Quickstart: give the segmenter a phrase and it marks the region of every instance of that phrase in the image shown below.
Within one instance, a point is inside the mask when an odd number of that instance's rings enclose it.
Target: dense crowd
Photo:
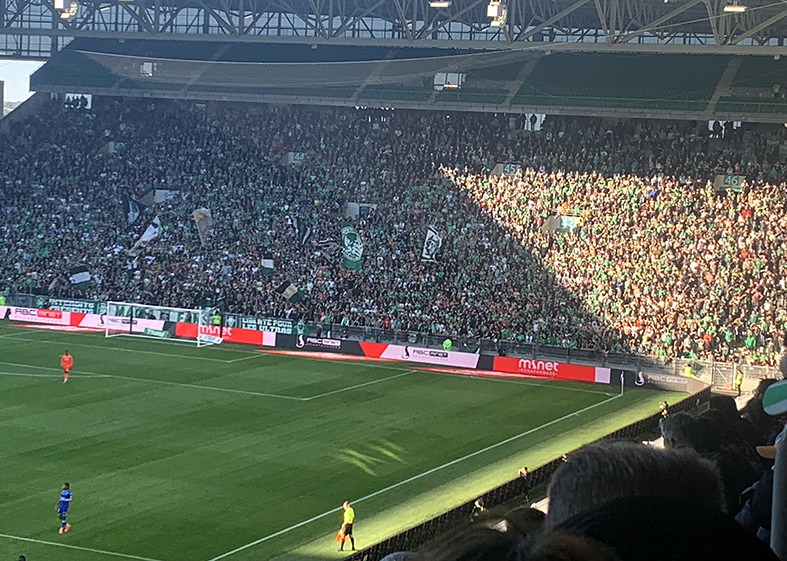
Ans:
[[[221,303],[226,311],[473,337],[506,338],[558,345],[771,364],[779,354],[787,307],[781,259],[787,195],[778,189],[787,169],[778,160],[778,134],[727,130],[722,138],[710,138],[699,125],[547,118],[540,132],[530,133],[526,118],[370,109],[187,105],[158,100],[94,99],[91,109],[64,107],[53,100],[35,118],[12,124],[0,136],[0,182],[4,184],[0,230],[0,289],[79,298],[120,300],[186,308]],[[365,244],[361,270],[347,269],[324,241],[339,242],[344,208],[348,202],[360,203],[360,217],[351,220]],[[120,204],[124,196],[139,200],[152,189],[177,190],[175,197],[145,209],[132,225]],[[717,194],[708,183],[718,173],[747,176],[749,183],[741,193]],[[434,226],[444,239],[435,263],[420,260],[427,227]],[[191,213],[201,206],[210,209],[214,223],[213,234],[201,244]],[[128,253],[156,215],[164,230],[137,255]],[[554,214],[579,217],[579,226],[568,232],[550,232],[544,226]],[[68,271],[81,263],[88,267],[94,284],[83,291],[69,282]],[[286,301],[274,288],[290,281],[307,295],[299,304]],[[497,176],[490,172],[496,162],[523,162],[517,175]],[[260,260],[270,253],[275,261],[273,277],[264,276]],[[301,164],[284,165],[281,159],[291,152],[306,154]]]

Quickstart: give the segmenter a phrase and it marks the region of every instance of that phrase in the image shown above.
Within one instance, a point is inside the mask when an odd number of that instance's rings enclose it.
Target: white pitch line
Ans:
[[[312,357],[259,350],[259,354],[275,356],[281,356],[303,360],[334,363],[361,366],[365,368],[373,368],[393,370],[413,370],[423,373],[475,380],[499,382],[534,387],[542,387],[560,390],[609,396],[613,394],[605,392],[568,387],[557,385],[560,381],[556,380],[545,384],[530,382],[535,377],[525,377],[521,379],[501,378],[468,374],[460,374],[435,370],[431,368],[439,368],[439,365],[433,365],[417,363],[418,368],[411,367],[395,366],[403,363],[393,360],[389,361],[394,365],[374,364],[373,361],[330,359]]]
[[[56,371],[60,372],[63,370],[61,368],[51,367],[47,367],[25,364],[5,362],[6,361],[0,361],[0,364],[4,365],[41,370]],[[111,377],[111,375],[106,374],[80,370],[79,373],[82,374],[86,374],[90,377]]]
[[[233,363],[235,363],[251,359],[258,358],[265,355],[261,353],[254,352],[254,354],[250,356],[245,357],[231,360],[225,362],[232,364]]]
[[[14,372],[0,371],[0,375],[26,377],[54,378],[62,378],[62,375],[54,374],[40,374],[24,373]],[[70,374],[70,378],[87,378],[108,377],[108,375],[87,375],[85,376]]]
[[[160,561],[160,560],[139,556],[102,550],[92,548],[84,547],[61,543],[22,537],[4,534],[0,534],[0,537],[15,540],[39,544],[48,545],[65,548],[77,550],[130,559],[133,559],[141,561]]]
[[[547,427],[585,412],[619,398],[621,394],[615,396],[566,415],[491,445],[416,475],[350,502],[357,503],[370,499],[406,484],[437,472],[463,461],[509,443]],[[225,558],[296,529],[317,520],[340,511],[341,507],[337,507],[291,526],[210,559],[207,561],[218,561]]]
[[[273,394],[227,388],[175,382],[161,380],[138,378],[119,375],[113,375],[107,374],[106,377],[137,381],[179,386],[198,389],[218,391],[263,397],[277,398],[282,399],[298,401],[306,401],[306,398],[295,397],[278,394]]]
[[[274,394],[209,386],[143,378],[119,375],[97,373],[78,371],[72,371],[76,374],[88,374],[85,378],[94,377],[111,378],[142,382],[154,383],[217,391],[242,394],[263,397],[268,397],[301,401],[306,401],[308,398],[303,398],[283,395],[279,394]],[[1,364],[34,368],[44,370],[57,371],[60,369],[49,367],[31,366],[0,361]]]
[[[416,372],[414,369],[409,371],[379,379],[359,384],[331,391],[306,398],[301,398],[305,401],[309,401],[320,398],[367,386],[394,379]]]
[[[517,385],[535,387],[542,387],[552,389],[557,389],[574,392],[587,393],[610,396],[615,394],[611,394],[607,392],[577,388],[572,388],[561,386],[531,382],[526,378],[523,380],[500,377],[469,375],[447,372],[431,370],[418,370],[420,371],[437,375],[453,377],[458,377],[467,379],[484,380],[501,383],[507,383]]]
[[[234,361],[229,360],[207,357],[166,353],[136,349],[106,346],[102,345],[94,345],[82,343],[55,341],[43,339],[27,339],[19,337],[1,335],[0,339],[5,338],[12,339],[18,341],[24,341],[36,343],[44,343],[64,346],[65,347],[84,347],[135,353],[163,356],[175,358],[191,359],[224,363],[230,363]]]
[[[121,379],[125,380],[154,383],[225,392],[264,397],[276,398],[304,402],[374,384],[400,377],[415,372],[415,369],[410,371],[360,384],[355,385],[308,397],[299,397],[242,390],[168,381],[133,377],[121,375],[95,373],[89,372],[79,372],[83,374],[87,374],[86,378],[96,377]],[[37,369],[53,371],[58,371],[59,369],[51,367],[30,366],[16,363],[11,363],[0,361],[0,364],[25,367],[26,366]],[[58,375],[43,375],[0,372],[0,374],[4,374],[35,377],[61,377]]]
[[[28,335],[37,333],[38,332],[34,332],[28,333],[26,329],[25,331],[20,331],[19,333],[7,335],[3,335],[3,338],[13,338],[22,335]]]

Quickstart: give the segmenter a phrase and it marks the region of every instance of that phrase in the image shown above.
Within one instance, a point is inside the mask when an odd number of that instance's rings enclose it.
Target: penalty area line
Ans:
[[[23,377],[42,378],[55,378],[60,379],[63,377],[62,374],[40,374],[28,373],[14,372],[0,371],[0,375],[5,376]],[[71,378],[102,378],[109,377],[106,375],[86,375],[70,374]]]
[[[47,339],[33,339],[18,337],[14,335],[0,335],[0,339],[10,339],[14,341],[22,341],[34,343],[40,343],[70,347],[77,347],[92,348],[122,352],[126,352],[183,359],[208,361],[229,364],[237,361],[238,359],[229,360],[202,356],[184,355],[120,347],[71,342],[65,343],[61,341],[55,341]],[[224,352],[252,352],[250,351],[237,351],[233,349],[228,349]],[[159,344],[166,344],[166,341],[155,341]],[[183,345],[183,343],[170,343],[170,345]],[[56,332],[62,334],[67,332]]]
[[[120,375],[97,373],[85,371],[73,371],[71,376],[85,378],[107,378],[176,386],[196,389],[216,391],[261,397],[274,398],[296,401],[305,402],[356,389],[401,377],[416,372],[416,370],[409,370],[394,375],[308,397],[300,397],[236,389],[168,381]],[[31,374],[0,371],[0,375],[58,378],[62,375]],[[26,367],[48,371],[59,371],[60,369],[52,367],[45,367],[6,362],[0,361],[0,364],[21,367]]]
[[[355,503],[362,502],[419,479],[437,472],[468,459],[482,454],[550,426],[610,402],[621,397],[620,394],[609,398],[558,418],[483,448],[411,477],[350,502]],[[340,511],[342,507],[337,507],[264,537],[212,558],[207,561],[219,561],[264,542],[279,536]]]
[[[274,398],[299,401],[306,401],[306,398],[297,397],[278,394],[274,394],[226,388],[160,380],[119,375],[96,373],[84,371],[72,371],[76,376],[84,378],[106,378],[167,385],[222,392],[262,397]],[[34,366],[31,365],[30,368],[51,371],[58,371],[59,368]],[[21,364],[4,362],[0,361],[0,364],[16,366],[27,366]],[[86,376],[78,376],[83,373]],[[58,377],[53,374],[52,377]]]
[[[59,547],[95,553],[105,555],[142,561],[162,561],[155,559],[133,555],[96,549],[49,541],[10,535],[0,533],[0,538],[5,538],[7,539],[39,544]]]
[[[304,401],[309,401],[320,398],[348,391],[394,379],[416,372],[416,370],[411,370],[383,378],[347,387],[327,392],[306,398],[300,398]]]

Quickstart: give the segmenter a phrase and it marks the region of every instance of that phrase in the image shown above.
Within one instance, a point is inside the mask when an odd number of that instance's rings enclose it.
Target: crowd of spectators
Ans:
[[[222,304],[224,311],[460,336],[498,338],[567,346],[697,358],[714,358],[761,364],[777,361],[787,310],[781,239],[787,227],[787,195],[779,187],[787,171],[777,158],[781,133],[729,131],[715,139],[698,123],[607,122],[591,119],[546,118],[541,131],[531,133],[525,117],[370,109],[203,105],[154,100],[94,99],[90,109],[51,101],[33,118],[10,124],[0,135],[0,182],[4,184],[0,230],[0,289],[62,297],[132,301],[165,306],[193,307]],[[365,245],[361,270],[348,269],[319,241],[339,241],[343,210],[347,202],[361,203],[360,217],[353,221]],[[137,201],[154,188],[178,191],[175,197],[145,209],[132,225],[120,204],[125,196]],[[718,194],[709,184],[717,173],[746,176],[749,180],[740,193]],[[444,239],[436,264],[420,260],[427,227],[434,226]],[[191,214],[200,206],[212,210],[213,234],[201,244]],[[128,252],[156,215],[164,232],[135,256]],[[579,226],[568,232],[549,232],[545,225],[555,214],[580,217]],[[84,263],[94,279],[91,288],[79,289],[68,281],[68,271]],[[307,294],[303,302],[292,304],[274,290],[289,281]],[[522,171],[509,177],[490,173],[496,162],[522,162]],[[262,275],[261,259],[270,252],[275,262],[273,277]],[[305,153],[301,164],[281,164],[288,152]]]

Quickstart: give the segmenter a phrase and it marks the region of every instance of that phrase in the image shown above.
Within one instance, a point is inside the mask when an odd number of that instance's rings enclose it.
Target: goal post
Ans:
[[[221,328],[213,326],[213,311],[209,309],[193,309],[157,306],[124,302],[108,302],[104,320],[105,338],[123,335],[154,339],[166,339],[195,344],[199,347],[222,343]]]

